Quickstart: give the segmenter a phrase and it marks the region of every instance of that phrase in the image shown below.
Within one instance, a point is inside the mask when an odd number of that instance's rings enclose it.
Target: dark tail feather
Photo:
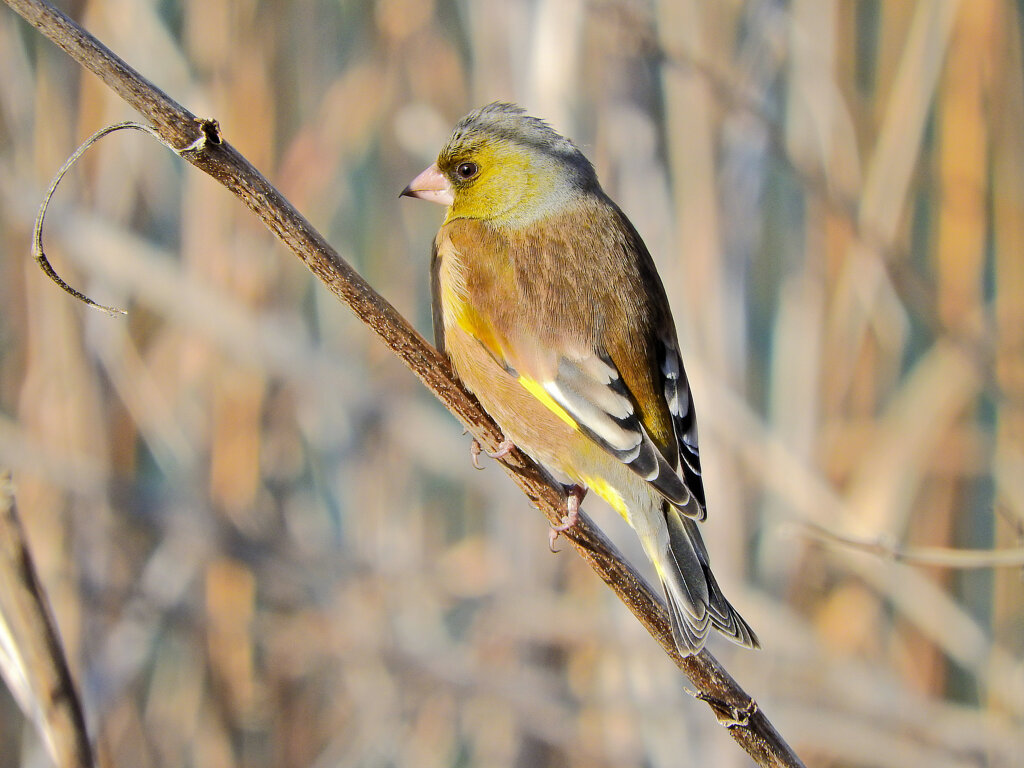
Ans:
[[[673,506],[665,505],[664,509],[669,535],[668,549],[662,575],[663,583],[668,603],[674,641],[682,654],[689,655],[696,653],[702,648],[712,627],[737,644],[751,648],[759,648],[759,642],[753,630],[724,597],[710,569],[708,555],[695,521],[682,515]]]

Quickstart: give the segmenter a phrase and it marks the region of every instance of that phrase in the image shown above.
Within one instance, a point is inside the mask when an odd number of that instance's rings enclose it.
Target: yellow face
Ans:
[[[437,166],[451,184],[453,198],[445,222],[461,218],[484,219],[504,223],[523,223],[534,220],[543,215],[559,189],[557,167],[546,158],[519,143],[496,137],[488,137],[463,146],[448,146],[438,159]]]
[[[540,222],[588,194],[601,193],[592,165],[571,142],[558,134],[544,122],[526,115],[523,109],[511,104],[493,103],[466,115],[457,125],[436,163],[417,176],[401,194],[444,204],[448,207],[446,223],[459,219],[478,219],[503,227],[522,227]]]

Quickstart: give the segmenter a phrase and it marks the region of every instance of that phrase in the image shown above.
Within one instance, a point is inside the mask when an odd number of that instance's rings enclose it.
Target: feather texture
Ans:
[[[470,114],[459,123],[435,166],[421,174],[423,188],[407,189],[408,194],[452,201],[434,244],[430,268],[435,342],[449,357],[457,374],[514,443],[552,472],[592,488],[622,514],[638,534],[664,585],[676,644],[684,655],[699,651],[712,627],[739,644],[756,647],[758,639],[718,589],[697,524],[706,514],[694,408],[664,287],[643,241],[621,210],[602,192],[590,163],[571,142],[514,105],[494,104]]]

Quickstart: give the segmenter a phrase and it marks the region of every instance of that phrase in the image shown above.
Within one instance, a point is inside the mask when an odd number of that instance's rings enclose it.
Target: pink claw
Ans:
[[[505,438],[499,445],[497,450],[493,452],[483,450],[478,440],[473,438],[470,448],[471,460],[474,467],[478,470],[484,469],[479,462],[479,455],[484,452],[492,459],[500,459],[509,455],[515,446],[509,438]]]
[[[482,449],[478,441],[473,437],[470,448],[471,461],[475,469],[479,470],[483,470],[483,468],[479,462],[479,456],[482,451]]]
[[[493,459],[500,459],[505,457],[511,453],[515,446],[512,440],[506,437],[499,445],[498,448],[495,452],[487,452],[488,456]]]
[[[574,485],[569,488],[567,503],[567,514],[562,519],[562,525],[552,526],[549,532],[549,549],[553,552],[557,552],[554,545],[559,535],[571,529],[577,522],[579,518],[579,511],[582,500],[586,497],[587,488],[579,485]]]

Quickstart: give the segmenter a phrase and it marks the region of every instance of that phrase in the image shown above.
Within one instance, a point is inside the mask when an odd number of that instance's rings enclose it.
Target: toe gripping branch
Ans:
[[[470,448],[471,460],[475,469],[482,470],[483,468],[479,462],[479,457],[481,453],[485,453],[491,458],[497,460],[501,459],[509,455],[515,446],[509,438],[505,438],[499,445],[497,450],[493,452],[483,451],[482,447],[477,439],[473,437]]]
[[[549,549],[553,552],[558,552],[554,545],[558,537],[575,526],[579,518],[580,506],[587,493],[587,489],[579,485],[573,485],[568,488],[567,507],[567,514],[563,516],[561,525],[553,526],[549,532]]]
[[[585,486],[571,485],[568,489],[567,504],[567,514],[561,518],[561,524],[552,526],[549,532],[549,548],[553,553],[558,551],[555,547],[555,542],[560,535],[572,529],[576,524],[579,518],[580,506],[587,493]],[[479,456],[484,453],[492,459],[499,460],[509,455],[515,446],[512,440],[506,437],[499,445],[496,451],[492,452],[483,450],[478,440],[474,437],[471,442],[470,449],[471,460],[475,469],[482,471],[483,467],[479,461]]]

